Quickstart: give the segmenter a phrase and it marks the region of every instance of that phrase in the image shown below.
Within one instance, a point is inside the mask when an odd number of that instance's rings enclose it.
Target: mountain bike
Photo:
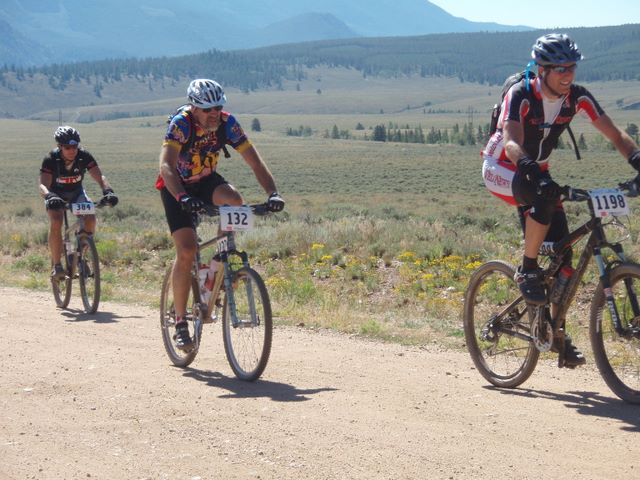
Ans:
[[[65,272],[65,278],[61,280],[51,278],[52,289],[56,305],[60,308],[66,308],[70,302],[72,287],[72,279],[77,278],[79,282],[81,296],[85,313],[95,313],[98,309],[100,298],[100,270],[99,259],[93,236],[84,230],[84,215],[94,215],[97,208],[103,208],[106,204],[101,201],[97,204],[90,201],[82,202],[70,203],[66,202],[64,208],[64,223],[62,261]],[[70,225],[67,214],[68,210],[76,217],[76,221]]]
[[[618,217],[629,213],[625,191],[630,197],[639,195],[636,180],[620,184],[616,189],[585,190],[563,187],[564,201],[587,202],[591,218],[558,242],[545,242],[540,250],[541,255],[548,257],[548,263],[543,271],[547,302],[543,306],[526,305],[514,280],[515,267],[500,260],[490,261],[480,266],[471,276],[464,297],[463,321],[466,345],[476,367],[483,377],[497,387],[514,388],[526,381],[534,371],[541,352],[558,352],[558,367],[564,367],[565,318],[591,260],[595,261],[599,279],[590,307],[589,336],[596,364],[606,384],[617,396],[629,403],[640,404],[640,306],[638,295],[640,288],[640,265],[626,259],[620,240],[613,242],[607,239],[606,232],[628,232]],[[571,247],[586,236],[587,240],[576,267],[563,292],[555,292],[555,296],[560,295],[554,310],[550,308],[550,298],[556,285],[556,278]],[[602,253],[606,249],[609,255]]]
[[[192,363],[200,348],[204,324],[216,322],[222,312],[222,326],[224,347],[227,359],[236,377],[246,381],[254,381],[263,373],[269,359],[272,340],[272,311],[267,289],[260,275],[250,266],[247,252],[236,249],[235,232],[250,230],[253,225],[253,215],[262,216],[270,213],[266,203],[241,207],[224,207],[206,206],[204,210],[194,215],[196,230],[203,218],[219,216],[222,233],[204,242],[198,236],[198,246],[192,267],[190,280],[191,284],[185,317],[189,324],[189,330],[192,334],[193,348],[187,352],[177,348],[173,339],[176,321],[173,297],[172,278],[173,264],[168,268],[163,281],[160,305],[160,322],[164,347],[173,365],[185,367]],[[202,298],[203,282],[199,278],[202,250],[211,246],[215,247],[213,258],[224,267],[215,274],[210,296],[206,302]]]

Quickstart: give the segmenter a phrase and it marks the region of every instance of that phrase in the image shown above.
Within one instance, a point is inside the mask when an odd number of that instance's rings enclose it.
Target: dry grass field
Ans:
[[[299,85],[285,84],[283,90],[244,93],[229,90],[229,110],[236,114],[270,167],[287,202],[286,213],[261,222],[258,229],[241,239],[267,279],[280,323],[318,325],[408,342],[438,342],[455,345],[460,343],[460,300],[468,275],[479,261],[496,257],[513,260],[521,256],[519,231],[514,211],[489,195],[481,184],[479,146],[408,144],[324,138],[333,126],[355,133],[358,122],[368,131],[376,125],[388,123],[444,129],[469,122],[486,124],[489,110],[499,93],[498,87],[459,83],[457,79],[365,79],[354,71],[317,70]],[[60,118],[80,129],[84,147],[93,153],[122,200],[115,210],[102,212],[97,240],[103,264],[104,298],[157,305],[161,275],[173,254],[157,192],[153,188],[166,115],[183,100],[173,96],[144,103],[123,103],[67,109],[59,107],[30,115],[30,119],[0,119],[0,225],[0,283],[48,290],[47,221],[37,191],[38,170],[44,154],[53,147],[52,134]],[[558,151],[553,160],[554,178],[581,187],[611,186],[633,174],[618,155],[598,143],[596,133],[582,120],[575,121],[575,134],[584,134],[589,149],[583,151],[584,160],[578,162],[569,150]],[[619,125],[637,122],[635,112],[616,107],[636,95],[636,83],[614,82],[590,86],[605,108]],[[248,201],[261,201],[264,197],[250,171],[236,153],[221,162],[220,172],[243,192]],[[114,112],[147,112],[155,115],[79,124]],[[286,136],[287,129],[308,126],[313,134],[307,137]],[[259,119],[262,132],[249,132],[253,118]],[[87,177],[87,191],[98,197],[97,186]],[[570,208],[571,219],[580,218],[581,208]],[[637,234],[637,223],[632,223],[632,233]]]

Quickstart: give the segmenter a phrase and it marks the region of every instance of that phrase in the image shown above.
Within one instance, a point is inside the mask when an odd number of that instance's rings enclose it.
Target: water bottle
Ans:
[[[203,304],[208,304],[209,298],[211,294],[211,288],[207,288],[207,283],[209,271],[209,266],[204,264],[199,265],[198,274],[199,284],[201,295],[201,299]]]
[[[212,258],[210,265],[200,264],[198,272],[202,303],[208,304],[212,289],[214,284],[215,276],[219,266],[219,262],[213,259]]]
[[[212,259],[208,268],[208,272],[207,277],[205,283],[206,288],[210,291],[213,289],[215,278],[216,273],[218,270],[220,263],[212,258]]]
[[[555,281],[550,295],[550,300],[552,303],[559,304],[562,298],[568,284],[573,274],[574,270],[570,265],[566,265],[561,268]]]

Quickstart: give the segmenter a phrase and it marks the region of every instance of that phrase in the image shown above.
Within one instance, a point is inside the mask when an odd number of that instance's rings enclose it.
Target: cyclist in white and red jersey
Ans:
[[[191,82],[187,90],[188,104],[172,118],[165,135],[160,155],[160,172],[155,186],[160,192],[170,230],[176,249],[176,256],[172,276],[172,280],[176,320],[176,331],[174,337],[177,347],[183,350],[189,350],[193,343],[184,317],[190,284],[190,269],[196,254],[197,238],[191,213],[201,210],[204,204],[239,206],[244,203],[242,195],[217,172],[217,165],[220,153],[228,145],[234,148],[251,168],[258,182],[268,195],[268,206],[271,211],[281,211],[286,204],[277,191],[273,176],[257,150],[247,137],[234,116],[222,109],[227,100],[221,86],[212,79],[196,79]]]
[[[524,78],[510,88],[503,100],[497,129],[482,152],[484,182],[492,194],[517,207],[524,232],[524,257],[515,277],[525,301],[538,305],[545,303],[546,298],[537,261],[538,253],[543,241],[557,241],[568,233],[567,219],[560,200],[560,187],[550,176],[548,158],[557,145],[558,138],[578,112],[586,115],[594,127],[603,133],[636,170],[640,170],[640,151],[629,135],[616,126],[587,89],[574,83],[577,64],[583,57],[577,45],[565,34],[551,33],[538,38],[533,46],[531,55],[537,67],[537,75],[534,79]],[[585,359],[568,338],[565,349],[568,365],[582,365]]]

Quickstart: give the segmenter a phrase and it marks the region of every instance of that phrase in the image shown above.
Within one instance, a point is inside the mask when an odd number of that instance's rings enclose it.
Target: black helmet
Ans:
[[[574,63],[584,58],[577,46],[566,34],[551,33],[543,36],[537,39],[535,44],[533,45],[531,55],[537,64],[541,66],[556,65],[568,63]]]
[[[76,145],[80,143],[80,136],[78,131],[72,127],[68,126],[59,126],[56,130],[54,134],[54,138],[56,143],[64,145]]]

